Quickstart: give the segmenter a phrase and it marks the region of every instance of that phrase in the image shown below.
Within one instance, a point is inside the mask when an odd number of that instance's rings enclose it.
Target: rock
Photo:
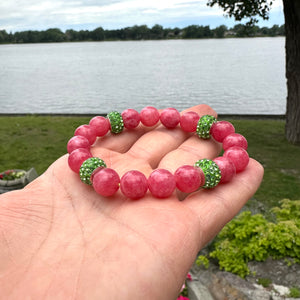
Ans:
[[[270,294],[264,289],[255,287],[252,283],[245,280],[233,274],[226,272],[219,271],[212,265],[208,270],[204,270],[196,266],[190,271],[193,275],[193,281],[187,282],[189,297],[191,297],[191,300],[208,300],[212,299],[217,300],[258,300],[256,299],[265,300],[271,300]]]
[[[297,299],[295,298],[289,298],[290,287],[300,287],[300,268],[299,264],[288,266],[284,260],[275,260],[269,259],[265,262],[251,262],[251,270],[256,272],[256,276],[249,276],[245,280],[231,273],[219,270],[217,266],[212,263],[208,269],[194,265],[190,272],[191,272],[193,280],[191,281],[187,281],[188,292],[191,300],[272,300]],[[267,287],[257,284],[258,278],[266,278],[270,279],[270,285]]]
[[[253,261],[248,263],[249,268],[251,273],[255,274],[255,276],[248,276],[246,280],[254,282],[259,278],[266,278],[270,279],[272,283],[289,287],[300,287],[300,264],[296,263],[292,263],[289,265],[287,260],[282,259],[278,260],[275,260],[269,257],[266,261],[262,262],[257,262]]]

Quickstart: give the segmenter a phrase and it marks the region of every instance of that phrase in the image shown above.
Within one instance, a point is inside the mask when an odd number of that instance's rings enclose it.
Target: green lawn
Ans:
[[[35,168],[39,174],[45,171],[50,164],[59,157],[66,153],[66,144],[77,126],[88,123],[90,118],[85,117],[38,116],[32,115],[22,117],[0,117],[0,171],[13,168],[24,169]],[[250,156],[261,162],[265,168],[265,174],[263,182],[260,188],[254,197],[256,201],[263,203],[267,212],[270,207],[278,204],[278,201],[284,198],[288,198],[293,200],[300,199],[300,147],[286,143],[284,136],[284,121],[280,120],[230,120],[236,128],[236,132],[243,134],[247,138],[249,145],[248,151]]]

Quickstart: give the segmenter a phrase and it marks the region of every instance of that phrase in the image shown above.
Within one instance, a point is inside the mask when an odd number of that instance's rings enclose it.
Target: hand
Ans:
[[[0,299],[156,299],[176,299],[186,275],[194,261],[199,250],[218,233],[225,224],[237,214],[245,203],[255,192],[259,186],[263,175],[263,169],[259,163],[251,159],[246,169],[236,175],[232,181],[210,190],[202,189],[190,195],[175,193],[168,199],[153,198],[149,192],[141,200],[127,200],[119,191],[114,197],[104,198],[97,194],[91,187],[81,183],[79,176],[69,169],[66,154],[52,164],[44,174],[21,190],[4,194],[0,198]],[[155,167],[164,168],[174,172],[180,165],[191,164],[202,158],[216,158],[222,147],[212,140],[204,140],[186,133],[179,129],[168,130],[159,125],[155,130],[140,126],[133,131],[126,130],[120,135],[108,136],[98,140],[92,150],[93,155],[102,158],[108,166],[116,170],[120,176],[129,170],[138,169],[148,176]],[[189,109],[201,115],[208,114],[217,115],[212,109],[204,104]]]

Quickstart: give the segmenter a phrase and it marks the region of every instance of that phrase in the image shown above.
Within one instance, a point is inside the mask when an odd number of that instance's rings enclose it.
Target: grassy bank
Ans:
[[[45,171],[50,164],[59,157],[66,153],[66,144],[68,140],[73,134],[76,127],[89,121],[89,117],[35,116],[29,116],[23,117],[0,117],[0,171],[13,168],[26,169],[34,166],[39,174]],[[236,131],[246,136],[249,143],[249,147],[248,151],[251,157],[255,158],[262,163],[265,168],[265,174],[263,182],[260,188],[254,198],[265,205],[267,211],[269,207],[279,204],[278,201],[284,198],[296,199],[300,199],[300,147],[292,145],[286,142],[284,136],[284,121],[280,120],[230,120],[236,126]]]

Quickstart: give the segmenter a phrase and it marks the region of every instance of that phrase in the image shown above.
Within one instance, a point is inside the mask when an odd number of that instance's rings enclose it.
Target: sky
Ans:
[[[98,27],[102,27],[105,29],[116,29],[138,25],[147,25],[149,28],[156,24],[160,24],[165,28],[170,27],[172,28],[177,27],[181,28],[191,25],[200,25],[205,26],[209,25],[211,29],[224,24],[230,28],[236,24],[232,18],[224,17],[224,13],[221,8],[215,7],[211,8],[206,5],[207,0],[200,0],[196,1],[190,0],[4,0],[0,2],[0,30],[5,30],[11,32],[30,30],[45,30],[49,28],[58,28],[64,31],[68,29],[81,30],[92,30]],[[266,21],[261,20],[258,24],[259,27],[265,26],[270,27],[275,24],[280,25],[284,24],[283,6],[281,0],[274,0],[270,15],[270,19]]]

